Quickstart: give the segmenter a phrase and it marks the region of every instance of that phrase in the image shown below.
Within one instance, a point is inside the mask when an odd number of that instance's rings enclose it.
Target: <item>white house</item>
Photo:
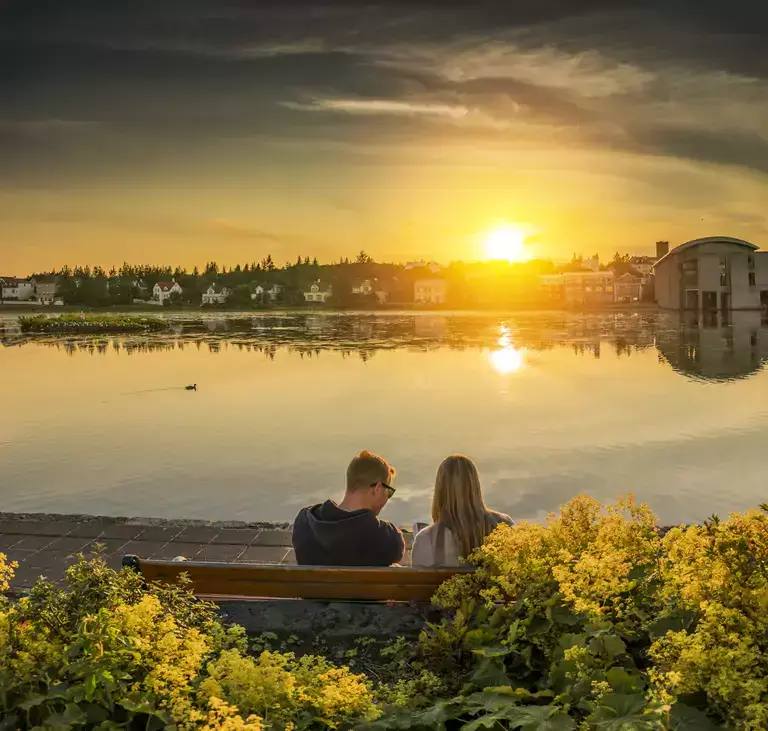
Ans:
[[[34,280],[11,277],[0,277],[0,299],[5,300],[27,301],[33,298],[35,293],[35,284]]]
[[[741,239],[723,236],[714,236],[689,241],[674,248],[654,264],[654,287],[656,303],[661,307],[674,310],[735,310],[764,309],[768,307],[768,252],[758,252],[756,245]]]
[[[259,283],[251,292],[251,300],[263,302],[264,300],[265,292],[270,301],[274,302],[283,291],[284,290],[283,286],[276,283]]]
[[[332,287],[323,283],[319,280],[317,280],[309,286],[309,291],[304,291],[305,302],[318,302],[325,303],[332,295]]]
[[[158,282],[154,285],[153,292],[153,298],[161,303],[169,300],[172,294],[177,294],[181,295],[183,291],[179,284],[174,279],[170,282]]]
[[[202,305],[225,304],[231,294],[231,290],[227,287],[218,285],[216,283],[212,283],[202,295]]]
[[[422,304],[445,304],[447,293],[447,285],[444,279],[419,279],[414,282],[414,302]]]
[[[374,283],[367,279],[355,283],[352,287],[351,292],[355,294],[366,296],[373,294],[374,290]]]

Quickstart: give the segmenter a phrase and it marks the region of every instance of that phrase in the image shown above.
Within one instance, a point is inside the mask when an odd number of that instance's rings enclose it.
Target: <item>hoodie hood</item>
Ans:
[[[402,535],[398,528],[386,521],[382,521],[369,509],[350,511],[342,510],[332,499],[325,502],[302,509],[295,519],[293,529],[293,544],[297,562],[303,565],[354,566],[387,566],[402,560],[405,546]]]
[[[296,524],[300,522],[304,523],[303,527],[310,533],[315,543],[325,551],[335,553],[349,546],[350,542],[354,542],[376,527],[378,520],[371,510],[367,509],[348,511],[341,509],[334,501],[329,499],[324,502],[302,510],[297,517]]]

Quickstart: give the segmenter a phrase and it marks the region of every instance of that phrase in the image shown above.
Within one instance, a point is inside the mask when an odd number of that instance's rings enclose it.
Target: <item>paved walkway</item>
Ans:
[[[22,514],[0,513],[0,550],[9,560],[19,562],[11,588],[18,590],[28,588],[42,575],[55,583],[61,583],[66,568],[75,561],[79,552],[90,558],[100,549],[110,568],[118,569],[125,554],[136,554],[142,558],[171,559],[182,556],[190,560],[232,563],[275,564],[293,564],[296,560],[291,545],[291,533],[288,524],[229,522],[179,521],[138,518],[114,518],[71,515]],[[406,534],[407,543],[410,548],[410,535]],[[411,563],[409,554],[404,563]]]

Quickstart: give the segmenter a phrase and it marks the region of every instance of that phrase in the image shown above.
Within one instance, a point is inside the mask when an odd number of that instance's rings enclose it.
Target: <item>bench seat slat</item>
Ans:
[[[194,594],[220,597],[235,596],[243,598],[282,598],[378,601],[405,601],[428,602],[440,584],[455,574],[469,572],[470,568],[441,568],[437,569],[401,567],[364,568],[356,567],[322,567],[217,563],[186,561],[181,562],[126,559],[126,564],[135,566],[148,581],[174,582],[182,572],[191,578]]]

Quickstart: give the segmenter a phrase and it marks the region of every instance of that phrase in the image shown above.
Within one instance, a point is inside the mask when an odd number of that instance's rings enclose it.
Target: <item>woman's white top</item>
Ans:
[[[444,541],[443,560],[438,564],[437,559],[439,552],[436,542],[439,535],[438,524],[434,523],[419,532],[415,537],[412,549],[412,566],[433,567],[439,565],[451,567],[460,565],[458,549],[451,531],[447,527],[441,531]],[[514,521],[506,514],[489,511],[488,516],[494,527],[503,522],[509,525],[514,525]]]

